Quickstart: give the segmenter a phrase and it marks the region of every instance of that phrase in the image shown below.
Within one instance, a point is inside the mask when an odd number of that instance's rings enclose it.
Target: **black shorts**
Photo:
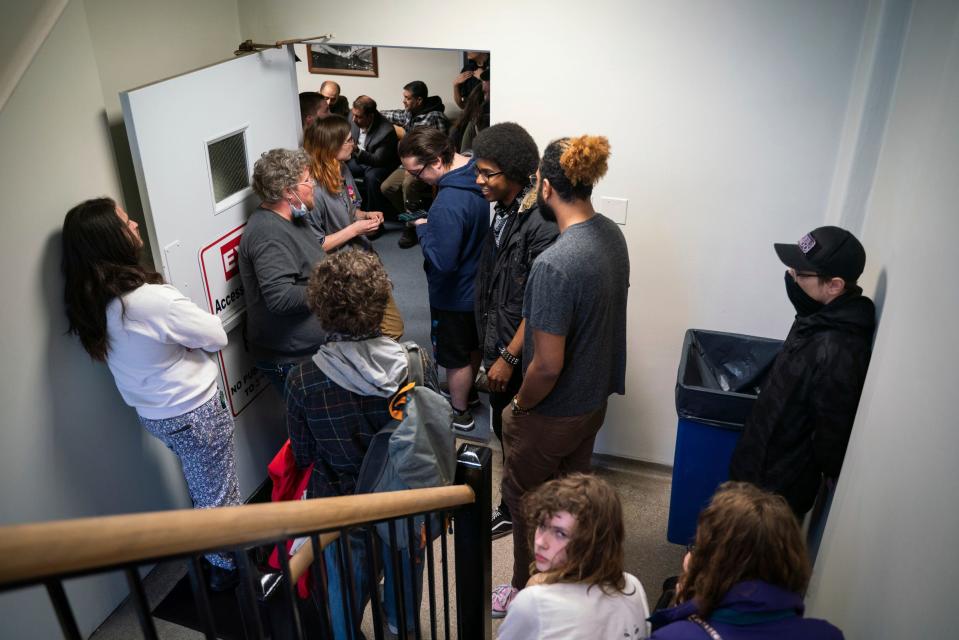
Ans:
[[[458,369],[471,364],[471,353],[477,351],[479,347],[475,316],[473,312],[451,311],[430,307],[431,323],[431,338],[436,364],[448,369]]]

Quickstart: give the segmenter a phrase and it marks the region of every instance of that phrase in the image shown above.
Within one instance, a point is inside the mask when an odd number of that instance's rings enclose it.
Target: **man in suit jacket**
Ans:
[[[397,149],[399,140],[393,125],[382,117],[378,111],[376,102],[368,96],[362,95],[354,100],[351,112],[351,134],[356,143],[353,156],[349,162],[349,167],[355,179],[362,179],[361,194],[363,198],[365,210],[377,210],[396,217],[399,213],[381,192],[380,185],[400,164]]]

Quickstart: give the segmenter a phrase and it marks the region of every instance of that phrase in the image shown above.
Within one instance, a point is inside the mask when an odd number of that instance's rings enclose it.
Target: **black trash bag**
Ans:
[[[686,331],[676,384],[676,406],[679,417],[730,428],[741,428],[750,412],[762,384],[782,346],[782,341],[773,339],[720,332],[691,329]]]

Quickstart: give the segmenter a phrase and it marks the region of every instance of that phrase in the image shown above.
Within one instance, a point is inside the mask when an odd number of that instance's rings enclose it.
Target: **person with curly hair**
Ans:
[[[379,333],[392,285],[378,256],[364,251],[338,251],[317,265],[310,278],[306,295],[310,307],[329,338],[311,357],[291,370],[286,382],[287,423],[292,450],[298,468],[312,467],[307,493],[312,498],[353,494],[364,457],[374,435],[393,420],[388,409],[390,400],[408,378],[407,348],[415,347],[414,343],[403,345]],[[336,639],[350,637],[350,630],[359,627],[360,619],[353,620],[342,607],[343,578],[332,547],[327,549],[328,599]],[[350,535],[354,579],[362,604],[369,599],[366,536],[359,532]],[[422,590],[422,561],[416,563],[414,588],[405,583],[406,620],[413,624]],[[388,622],[395,631],[398,627],[391,566],[387,566],[385,606]],[[422,360],[426,386],[437,390],[435,366],[425,350],[416,349]]]
[[[785,640],[840,640],[844,637],[839,629],[823,620],[804,618],[803,598],[811,576],[811,567],[802,533],[790,507],[784,498],[764,491],[749,483],[725,482],[699,516],[694,546],[684,559],[674,607],[656,612],[650,619],[655,630],[650,640],[701,640],[706,637],[736,640],[751,638],[775,638]]]
[[[112,198],[96,198],[73,207],[65,216],[62,237],[62,271],[65,279],[64,298],[70,333],[78,336],[83,347],[94,360],[106,363],[125,402],[136,410],[141,425],[178,456],[195,509],[241,504],[236,471],[233,420],[218,386],[219,369],[208,355],[225,347],[228,339],[219,318],[198,307],[157,273],[141,266],[142,243],[137,224]],[[239,583],[234,560],[230,554],[212,553],[207,555],[209,584],[216,592],[228,589]]]
[[[544,484],[526,496],[524,501],[529,530],[529,544],[535,551],[531,577],[526,588],[516,596],[499,631],[499,640],[561,638],[565,640],[607,638],[638,640],[647,636],[649,610],[644,588],[636,577],[624,571],[624,547],[625,531],[621,502],[615,490],[605,481],[595,476],[577,473]]]
[[[623,233],[615,223],[594,210],[590,200],[594,184],[606,173],[610,147],[606,137],[586,136],[558,139],[547,146],[538,168],[538,205],[543,218],[557,222],[560,235],[554,244],[540,254],[532,266],[524,294],[523,317],[525,321],[522,385],[502,414],[505,460],[502,491],[514,520],[513,571],[512,581],[493,590],[492,616],[504,617],[511,600],[528,581],[529,555],[521,497],[547,480],[570,472],[589,472],[594,440],[603,423],[609,394],[625,394],[626,310],[629,275],[629,257]]]
[[[307,216],[313,205],[313,184],[307,155],[301,150],[274,149],[263,153],[254,166],[251,186],[262,202],[249,218],[239,245],[238,264],[246,301],[246,336],[258,369],[282,395],[287,373],[300,361],[310,356],[325,338],[323,329],[307,305],[306,284],[315,264],[324,258],[323,250],[313,235],[307,222]]]
[[[543,218],[536,203],[535,173],[539,160],[538,146],[527,131],[517,123],[507,122],[494,125],[478,134],[474,149],[476,183],[481,186],[484,198],[495,205],[494,216],[480,255],[476,281],[475,315],[483,364],[487,372],[492,429],[502,443],[502,413],[522,384],[522,348],[525,324],[521,316],[526,283],[534,260],[555,240],[558,234],[556,223]],[[504,500],[492,513],[492,539],[509,535],[512,530],[512,518]]]

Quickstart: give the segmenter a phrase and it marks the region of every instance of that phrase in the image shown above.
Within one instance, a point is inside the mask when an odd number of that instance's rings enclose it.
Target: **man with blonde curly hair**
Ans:
[[[502,491],[514,520],[514,558],[512,584],[499,586],[493,593],[492,613],[494,617],[504,617],[510,602],[529,579],[530,557],[522,497],[549,479],[574,472],[589,472],[594,439],[604,420],[609,394],[625,394],[626,308],[630,262],[624,236],[616,224],[593,209],[590,199],[594,185],[606,172],[610,145],[605,137],[583,136],[556,140],[546,148],[538,170],[538,204],[544,219],[557,221],[560,234],[555,243],[540,254],[533,264],[526,287],[522,314],[525,321],[522,361],[524,368],[522,385],[502,414],[505,461]]]
[[[393,420],[388,409],[389,401],[408,378],[407,352],[403,345],[380,334],[380,327],[392,286],[378,256],[362,251],[338,251],[317,265],[308,283],[307,301],[329,338],[313,356],[290,371],[286,384],[287,420],[291,446],[298,468],[313,466],[307,493],[312,498],[353,494],[362,463],[374,435]],[[328,595],[335,638],[348,637],[349,628],[358,628],[360,619],[353,620],[341,606],[344,581],[332,546],[327,548]],[[370,587],[366,559],[369,552],[366,538],[361,532],[350,535],[354,579],[362,605],[368,600]],[[415,570],[416,585],[413,591],[405,581],[406,618],[411,624],[418,611],[419,594],[422,590],[422,562],[418,562]],[[385,607],[388,621],[395,631],[397,623],[391,568],[387,567]],[[420,350],[426,386],[437,389],[435,367],[425,350]]]

